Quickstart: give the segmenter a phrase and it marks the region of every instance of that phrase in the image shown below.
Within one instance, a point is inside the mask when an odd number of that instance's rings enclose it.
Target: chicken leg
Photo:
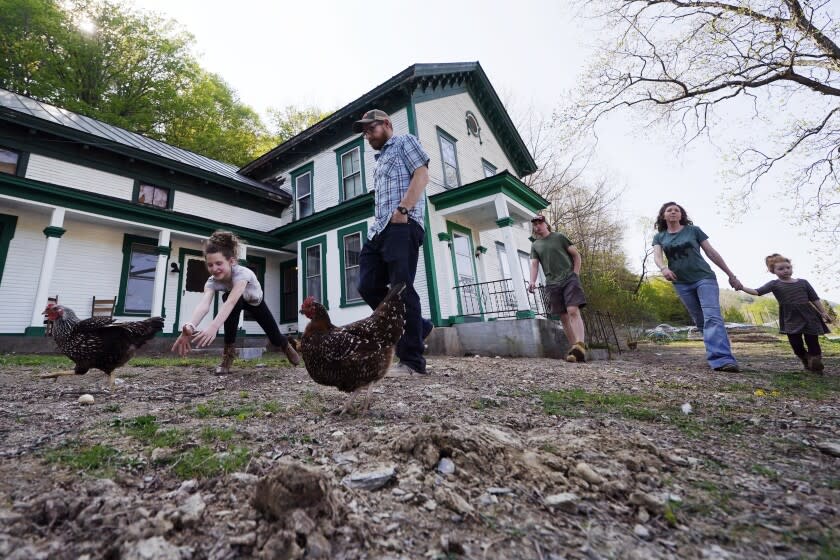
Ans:
[[[61,371],[53,372],[41,375],[39,379],[49,379],[51,378],[57,381],[58,377],[74,375],[79,375],[73,370],[63,370]]]

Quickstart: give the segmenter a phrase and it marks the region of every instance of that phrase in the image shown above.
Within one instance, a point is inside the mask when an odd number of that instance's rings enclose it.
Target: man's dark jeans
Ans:
[[[402,295],[406,308],[406,320],[405,331],[396,348],[396,354],[402,363],[419,373],[426,373],[426,361],[423,355],[424,348],[423,333],[424,328],[419,297],[413,286],[415,278],[420,247],[423,241],[423,228],[412,219],[406,224],[389,223],[384,230],[365,243],[360,253],[360,268],[359,293],[367,304],[374,310],[387,294],[389,285],[405,281],[406,287]]]

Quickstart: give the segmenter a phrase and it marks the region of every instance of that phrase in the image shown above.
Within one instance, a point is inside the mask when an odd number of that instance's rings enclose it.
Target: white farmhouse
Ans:
[[[256,272],[264,286],[267,304],[287,332],[301,331],[306,322],[297,312],[304,297],[312,294],[326,305],[336,325],[366,316],[370,311],[356,292],[357,257],[373,217],[373,151],[350,126],[366,110],[377,107],[390,113],[396,134],[416,134],[430,157],[426,232],[415,284],[426,315],[439,327],[499,319],[533,319],[538,306],[525,289],[528,272],[529,218],[549,204],[518,179],[535,171],[537,166],[478,62],[413,65],[241,169],[0,89],[0,302],[0,351],[4,340],[44,335],[42,311],[51,297],[74,309],[80,317],[90,316],[93,299],[115,299],[114,316],[120,319],[164,315],[166,336],[175,335],[192,310],[207,278],[199,242],[217,228],[233,230],[248,243],[239,259]],[[262,335],[260,327],[245,316],[240,325],[246,334]]]

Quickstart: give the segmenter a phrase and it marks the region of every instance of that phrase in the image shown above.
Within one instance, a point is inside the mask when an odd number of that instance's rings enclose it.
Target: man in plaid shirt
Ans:
[[[406,287],[402,295],[406,308],[405,332],[395,348],[400,363],[390,369],[388,376],[407,376],[427,373],[423,341],[432,329],[432,323],[421,316],[420,299],[413,285],[419,256],[419,249],[423,242],[425,206],[424,190],[428,182],[428,168],[429,158],[416,137],[409,135],[395,135],[389,115],[383,111],[375,109],[367,112],[353,126],[354,132],[362,132],[372,149],[377,150],[374,174],[375,204],[374,222],[368,233],[368,240],[360,251],[360,266],[359,293],[371,308],[376,308],[387,293],[388,285],[405,281]]]

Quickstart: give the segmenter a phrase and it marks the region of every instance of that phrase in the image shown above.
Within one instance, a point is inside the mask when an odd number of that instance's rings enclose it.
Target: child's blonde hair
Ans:
[[[767,268],[770,273],[774,273],[774,268],[776,263],[782,262],[786,262],[791,265],[791,260],[777,253],[773,253],[765,258],[765,263]]]
[[[216,230],[204,243],[204,251],[205,255],[216,253],[222,253],[226,259],[230,259],[238,256],[240,246],[241,242],[240,238],[233,233],[228,231]]]

